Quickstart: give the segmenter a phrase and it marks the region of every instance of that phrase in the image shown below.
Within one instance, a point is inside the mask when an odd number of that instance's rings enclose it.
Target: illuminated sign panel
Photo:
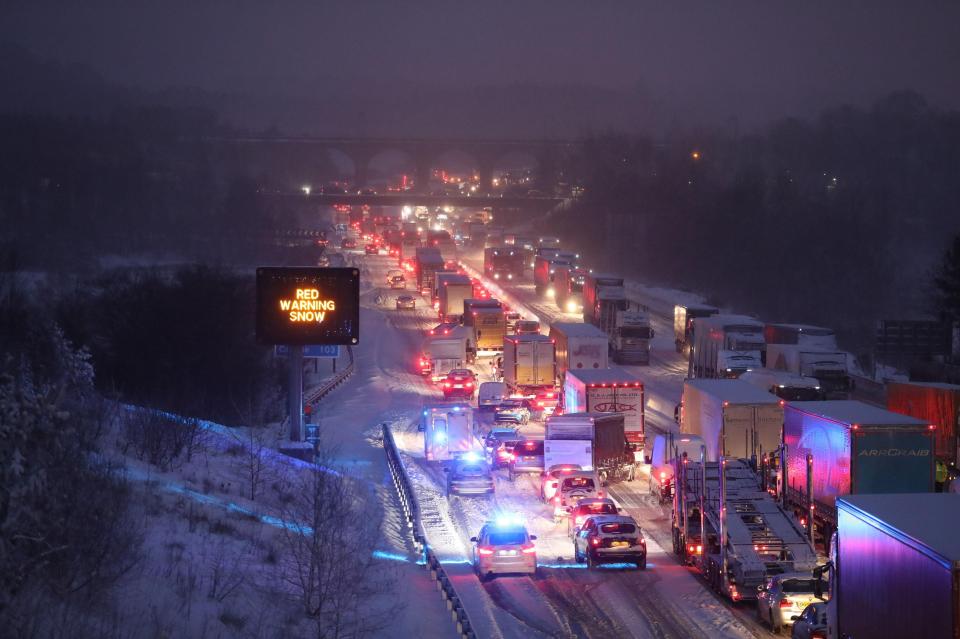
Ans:
[[[259,341],[270,344],[307,345],[346,345],[357,344],[359,340],[359,271],[353,268],[262,267],[257,269],[257,310],[256,333]]]

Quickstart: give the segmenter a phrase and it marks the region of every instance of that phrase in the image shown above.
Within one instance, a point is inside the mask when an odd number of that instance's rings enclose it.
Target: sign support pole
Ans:
[[[288,406],[290,421],[290,428],[289,439],[293,442],[299,442],[304,440],[302,419],[303,405],[303,347],[299,345],[292,345],[288,347],[290,352],[288,360],[289,369],[288,386]]]

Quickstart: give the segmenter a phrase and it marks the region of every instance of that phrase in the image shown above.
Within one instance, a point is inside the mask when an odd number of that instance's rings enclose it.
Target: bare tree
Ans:
[[[382,629],[397,612],[394,606],[377,606],[379,596],[390,590],[396,578],[372,553],[380,537],[379,524],[381,517],[375,506],[376,500],[367,486],[326,465],[333,455],[321,453],[317,456],[321,461],[313,467],[295,488],[293,500],[284,508],[285,550],[280,560],[282,575],[305,613],[315,623],[317,639],[334,639],[363,637]]]

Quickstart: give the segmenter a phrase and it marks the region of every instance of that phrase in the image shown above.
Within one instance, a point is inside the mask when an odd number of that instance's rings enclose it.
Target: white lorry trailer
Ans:
[[[630,475],[633,460],[625,455],[625,445],[624,417],[620,414],[598,413],[573,413],[553,416],[547,418],[544,454],[544,467],[548,469],[557,464],[577,464],[584,470],[596,470],[602,478],[613,479],[627,479]]]
[[[607,369],[584,369],[580,370],[568,369],[565,375],[562,400],[564,413],[622,413],[624,417],[625,440],[641,449],[645,447],[645,401],[643,381],[623,369],[614,367]]]
[[[459,326],[451,329],[449,333],[430,337],[424,341],[422,349],[425,358],[430,362],[431,378],[435,382],[444,379],[451,370],[464,367],[467,362],[467,346],[471,331],[465,327]]]
[[[520,334],[503,337],[503,380],[511,392],[523,395],[535,395],[542,391],[555,389],[556,377],[556,356],[554,340],[546,336],[538,334]]]
[[[580,370],[604,369],[608,368],[608,338],[606,334],[593,324],[575,322],[551,323],[549,337],[555,341],[556,350],[558,382],[562,380],[567,369]]]
[[[722,456],[731,459],[743,458],[760,460],[764,455],[775,451],[780,446],[784,415],[783,403],[775,396],[743,380],[713,379],[685,380],[678,414],[681,433],[697,435],[703,439],[706,447],[707,461],[716,461]]]

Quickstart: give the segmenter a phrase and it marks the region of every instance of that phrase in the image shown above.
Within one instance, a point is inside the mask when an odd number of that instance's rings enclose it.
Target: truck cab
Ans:
[[[654,332],[646,315],[636,311],[622,310],[617,312],[615,325],[610,344],[614,361],[618,363],[639,364],[649,364],[650,352],[650,343],[654,336]]]

